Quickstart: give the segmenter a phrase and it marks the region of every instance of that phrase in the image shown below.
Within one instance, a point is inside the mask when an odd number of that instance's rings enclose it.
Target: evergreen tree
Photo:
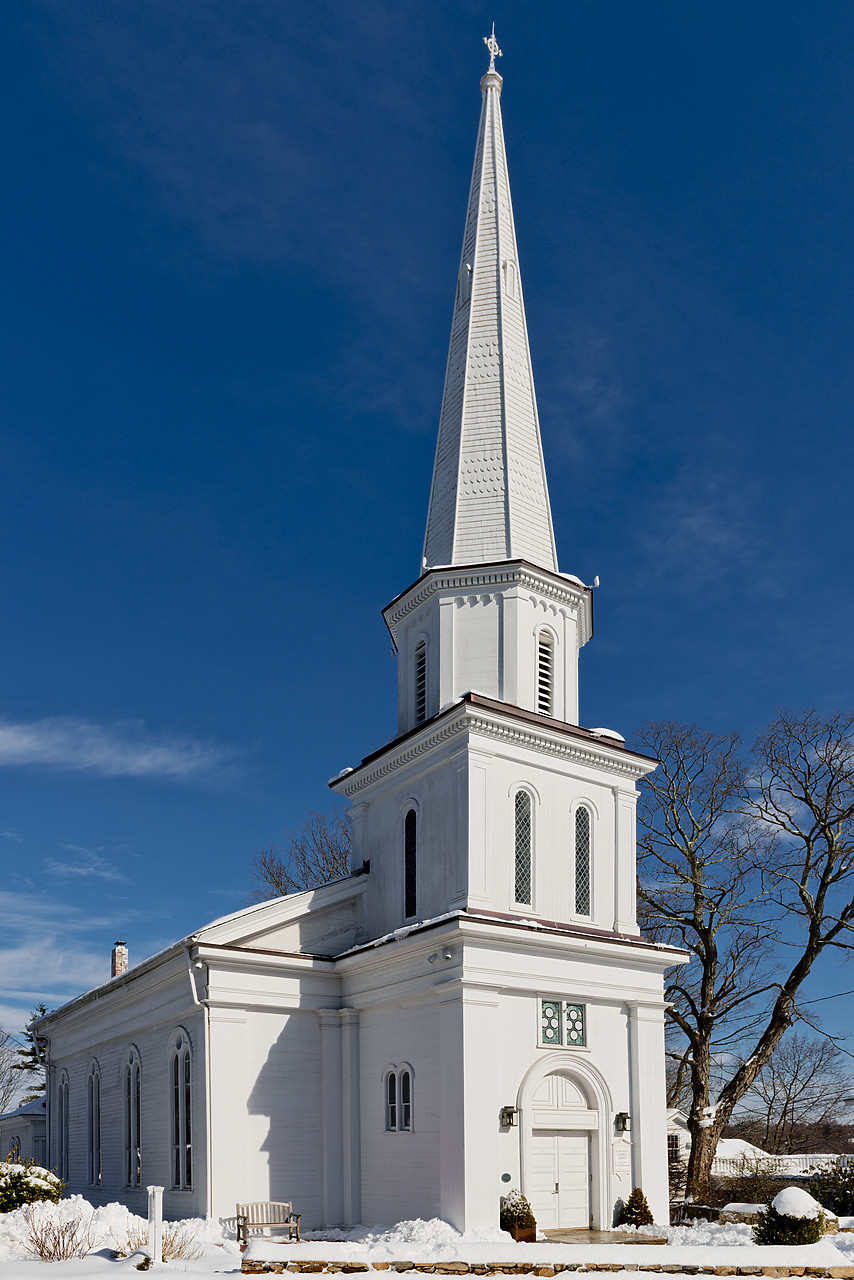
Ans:
[[[654,1219],[645,1196],[641,1188],[637,1186],[631,1193],[622,1210],[620,1218],[620,1225],[640,1226],[653,1224]]]
[[[23,1034],[24,1045],[16,1051],[19,1061],[13,1064],[12,1070],[28,1073],[26,1084],[26,1092],[21,1102],[20,1106],[44,1095],[46,1086],[45,1081],[45,1054],[43,1046],[38,1045],[28,1027]],[[46,1004],[40,1002],[32,1011],[29,1019],[30,1023],[47,1012]]]

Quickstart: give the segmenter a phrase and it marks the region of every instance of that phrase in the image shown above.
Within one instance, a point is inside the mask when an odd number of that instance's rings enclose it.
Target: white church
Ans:
[[[591,588],[558,568],[534,389],[500,111],[501,80],[491,42],[463,242],[420,575],[383,612],[398,654],[398,736],[329,784],[352,805],[354,875],[317,889],[271,900],[215,921],[128,970],[117,947],[113,978],[34,1024],[48,1054],[48,1158],[73,1191],[98,1204],[118,1199],[144,1214],[147,1184],[163,1184],[166,1217],[233,1217],[236,1201],[291,1199],[304,1228],[440,1217],[462,1230],[497,1225],[501,1194],[519,1187],[531,1201],[540,1228],[609,1228],[617,1201],[642,1185],[658,1223],[668,1220],[663,973],[684,955],[641,938],[635,917],[635,784],[655,763],[629,750],[616,732],[578,726],[578,652],[592,635]]]

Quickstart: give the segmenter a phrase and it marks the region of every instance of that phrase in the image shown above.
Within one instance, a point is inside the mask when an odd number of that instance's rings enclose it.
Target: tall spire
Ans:
[[[501,76],[494,70],[495,56],[502,56],[493,33],[486,40],[491,64],[481,83],[483,99],[458,280],[424,548],[423,571],[437,566],[474,564],[521,558],[557,573],[557,563],[529,350],[500,109]]]

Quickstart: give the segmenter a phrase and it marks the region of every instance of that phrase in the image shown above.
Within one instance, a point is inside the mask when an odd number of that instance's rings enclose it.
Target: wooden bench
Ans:
[[[248,1244],[250,1229],[272,1228],[287,1229],[289,1241],[295,1238],[300,1243],[300,1223],[301,1215],[292,1212],[292,1202],[262,1201],[236,1205],[237,1237],[242,1248]]]

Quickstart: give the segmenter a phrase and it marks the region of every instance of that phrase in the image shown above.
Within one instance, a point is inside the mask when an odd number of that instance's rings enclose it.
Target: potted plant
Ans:
[[[535,1242],[537,1233],[536,1222],[529,1202],[518,1190],[514,1189],[501,1198],[500,1221],[501,1229],[510,1233],[516,1242]]]

